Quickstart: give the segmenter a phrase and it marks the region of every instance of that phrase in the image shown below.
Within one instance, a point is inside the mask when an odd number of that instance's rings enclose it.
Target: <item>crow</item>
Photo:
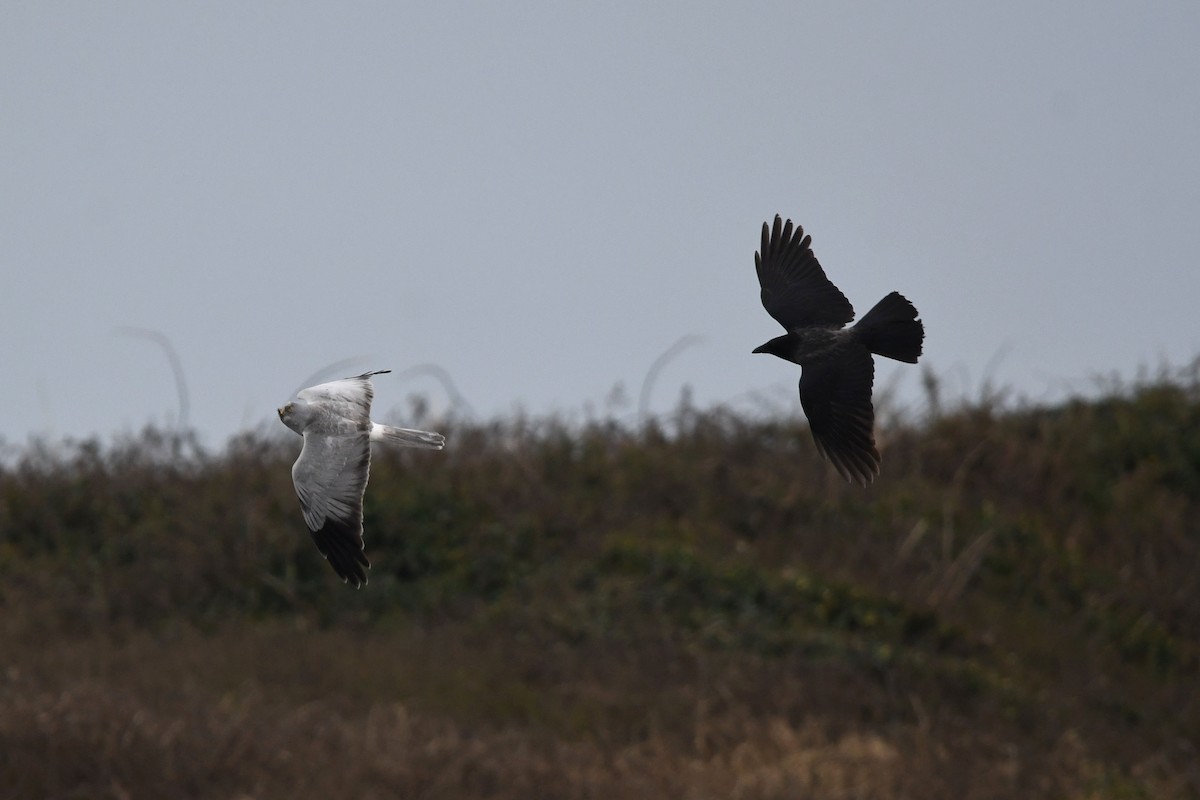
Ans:
[[[856,316],[849,301],[826,276],[811,249],[811,239],[801,227],[776,215],[773,226],[762,225],[761,251],[754,254],[764,309],[788,331],[754,349],[752,353],[768,353],[803,367],[798,392],[817,449],[845,479],[866,486],[880,473],[881,458],[873,436],[874,415],[872,397],[874,373],[873,354],[915,364],[922,353],[924,327],[913,304],[897,292],[891,292],[875,305],[855,326],[845,328]]]

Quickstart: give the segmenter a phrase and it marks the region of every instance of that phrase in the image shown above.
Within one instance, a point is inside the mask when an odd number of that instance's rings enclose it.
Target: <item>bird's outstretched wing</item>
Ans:
[[[829,281],[811,249],[811,237],[805,235],[802,226],[783,221],[777,214],[772,228],[763,223],[761,251],[754,255],[761,291],[761,300],[767,312],[789,331],[813,325],[845,325],[854,319],[854,310],[847,298]]]
[[[328,435],[305,431],[303,448],[291,471],[306,523],[318,548],[339,576],[358,587],[367,582],[366,570],[371,566],[364,553],[362,503],[369,476],[370,454],[370,435],[368,430],[346,435]]]
[[[872,400],[874,365],[871,354],[863,346],[847,347],[843,356],[803,368],[799,385],[800,397],[817,449],[839,472],[845,479],[866,486],[879,474],[881,461],[873,436],[874,418]]]
[[[372,376],[390,372],[390,370],[381,370],[317,385],[297,392],[297,399],[324,405],[332,412],[332,416],[348,419],[360,423],[369,422],[370,409],[373,398]]]

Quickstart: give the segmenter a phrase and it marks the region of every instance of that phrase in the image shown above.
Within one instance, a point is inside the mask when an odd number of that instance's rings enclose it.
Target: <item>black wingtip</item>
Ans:
[[[371,565],[364,552],[361,534],[361,527],[352,525],[332,519],[327,519],[325,524],[319,531],[310,531],[315,544],[337,575],[345,582],[354,584],[355,588],[360,588],[367,583],[367,572]]]

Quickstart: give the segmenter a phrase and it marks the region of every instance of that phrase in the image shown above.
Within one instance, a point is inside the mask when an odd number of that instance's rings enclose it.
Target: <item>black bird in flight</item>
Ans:
[[[853,327],[845,328],[856,316],[850,302],[827,278],[810,247],[811,237],[804,234],[803,228],[776,215],[773,227],[763,224],[761,250],[754,255],[764,308],[788,331],[756,348],[753,353],[768,353],[802,366],[799,394],[817,449],[847,481],[856,481],[865,486],[879,474],[881,458],[874,441],[872,394],[874,371],[873,354],[915,364],[922,352],[924,329],[914,305],[896,291],[885,296]]]

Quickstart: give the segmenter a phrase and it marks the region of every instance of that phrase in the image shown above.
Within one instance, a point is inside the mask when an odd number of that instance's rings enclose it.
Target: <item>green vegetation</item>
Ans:
[[[1200,384],[1191,379],[1154,380],[1046,409],[978,403],[917,423],[892,422],[880,432],[885,474],[867,491],[843,483],[818,459],[802,423],[682,409],[670,426],[633,430],[609,420],[581,426],[526,420],[450,427],[445,453],[376,450],[365,511],[371,584],[357,592],[337,581],[306,535],[289,479],[297,443],[289,438],[246,435],[216,454],[155,430],[121,443],[30,447],[0,469],[0,786],[4,797],[632,797],[1121,798],[1200,797]]]

